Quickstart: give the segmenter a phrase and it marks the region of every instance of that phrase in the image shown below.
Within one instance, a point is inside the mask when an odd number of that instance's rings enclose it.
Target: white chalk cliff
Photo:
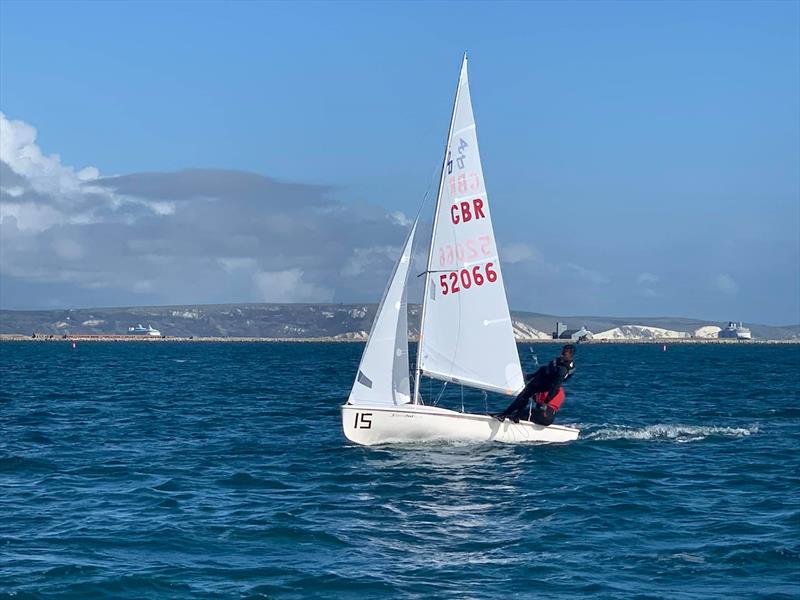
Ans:
[[[593,339],[598,340],[616,340],[655,339],[666,339],[687,338],[691,337],[690,333],[648,326],[636,325],[624,325],[612,329],[595,334]]]

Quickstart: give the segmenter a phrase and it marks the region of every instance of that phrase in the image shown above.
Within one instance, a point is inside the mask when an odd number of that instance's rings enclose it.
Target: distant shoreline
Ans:
[[[374,321],[377,304],[262,304],[186,305],[159,307],[104,308],[25,311],[0,310],[0,334],[29,336],[33,333],[59,337],[65,334],[75,337],[112,336],[127,339],[131,327],[153,328],[166,335],[168,340],[213,341],[293,342],[307,341],[330,342],[365,340]],[[512,311],[510,315],[515,336],[529,343],[551,342],[551,332],[561,323],[569,330],[579,331],[582,327],[601,338],[619,333],[638,337],[624,343],[661,343],[661,337],[671,342],[678,333],[700,336],[725,327],[725,322],[710,321],[679,317],[642,317],[564,316]],[[765,325],[747,322],[752,336],[758,340],[800,340],[800,323],[792,325]],[[408,306],[408,328],[411,333],[419,331],[422,307],[413,304]],[[646,335],[660,337],[642,340]]]
[[[342,337],[285,338],[258,337],[183,336],[162,336],[158,337],[126,335],[73,335],[65,337],[48,334],[38,334],[34,337],[20,334],[0,334],[0,342],[64,342],[141,343],[175,342],[186,343],[363,343],[367,340],[363,338],[358,339]],[[755,339],[751,340],[724,339],[712,338],[653,338],[647,339],[589,340],[580,342],[581,345],[638,344],[655,344],[659,345],[690,344],[756,345],[761,344],[800,344],[800,339],[780,340]],[[568,343],[570,340],[540,339],[516,339],[517,344],[557,344]],[[416,342],[416,338],[409,341]]]

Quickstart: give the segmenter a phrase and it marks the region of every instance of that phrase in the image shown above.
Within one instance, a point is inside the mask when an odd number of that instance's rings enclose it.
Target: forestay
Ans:
[[[359,367],[348,402],[355,405],[392,405],[410,403],[410,399],[407,323],[407,302],[406,287],[413,243],[417,225],[415,221],[407,238],[400,258],[395,268],[376,315]]]
[[[480,159],[467,75],[466,56],[462,65],[437,201],[428,267],[418,367],[424,375],[504,394],[513,394],[520,390],[524,383],[509,313]]]

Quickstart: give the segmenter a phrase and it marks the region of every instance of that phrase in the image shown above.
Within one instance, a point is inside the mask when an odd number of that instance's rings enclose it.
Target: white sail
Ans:
[[[348,403],[355,405],[393,405],[409,403],[411,399],[410,394],[409,377],[406,287],[413,243],[417,225],[415,221],[407,238],[400,258],[395,268],[376,315],[349,398]]]
[[[510,318],[480,159],[467,75],[466,55],[462,64],[435,212],[421,327],[418,368],[426,376],[511,395],[519,391],[524,383]]]

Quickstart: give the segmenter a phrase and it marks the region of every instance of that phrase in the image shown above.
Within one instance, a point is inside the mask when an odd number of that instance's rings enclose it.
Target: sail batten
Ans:
[[[419,373],[439,379],[506,394],[514,394],[524,384],[506,298],[481,163],[469,89],[466,56],[461,69],[448,136],[434,216],[434,223],[426,273],[426,289],[423,306],[417,367]]]

